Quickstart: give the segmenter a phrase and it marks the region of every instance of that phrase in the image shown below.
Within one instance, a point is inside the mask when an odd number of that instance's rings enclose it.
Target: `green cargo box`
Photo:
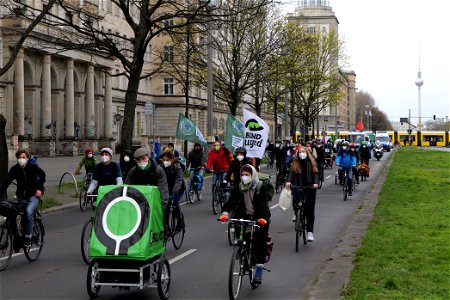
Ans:
[[[111,185],[109,186],[101,186],[98,191],[97,201],[94,220],[89,248],[91,258],[102,258],[140,260],[144,261],[163,254],[164,250],[164,239],[163,210],[160,192],[158,188],[153,186]]]

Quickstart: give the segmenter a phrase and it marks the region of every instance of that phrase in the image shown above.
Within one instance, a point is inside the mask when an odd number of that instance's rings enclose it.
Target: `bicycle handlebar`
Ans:
[[[241,219],[243,218],[239,219],[236,219],[232,218],[227,221],[229,222],[235,223],[239,223],[243,224],[246,223],[250,225],[248,226],[260,227],[257,223],[257,221],[251,220]]]

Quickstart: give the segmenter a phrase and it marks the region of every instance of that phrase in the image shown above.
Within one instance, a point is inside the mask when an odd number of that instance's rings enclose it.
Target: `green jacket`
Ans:
[[[96,161],[95,157],[90,158],[86,156],[84,156],[82,160],[80,162],[77,167],[78,170],[82,170],[81,169],[84,164],[86,172],[92,174],[96,165]]]

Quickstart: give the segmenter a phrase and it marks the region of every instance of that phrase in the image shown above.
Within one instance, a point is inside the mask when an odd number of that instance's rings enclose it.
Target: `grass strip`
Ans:
[[[363,239],[361,248],[357,251],[349,284],[342,292],[346,299],[450,299],[450,232],[449,228],[450,212],[450,153],[442,151],[431,151],[408,147],[399,149],[380,194],[373,218]]]

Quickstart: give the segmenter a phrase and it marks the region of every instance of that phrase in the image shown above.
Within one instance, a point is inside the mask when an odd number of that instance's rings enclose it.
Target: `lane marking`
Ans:
[[[20,256],[25,254],[23,253],[25,252],[20,251],[22,252],[14,253],[13,253],[11,257],[13,258],[14,257]],[[32,248],[31,247],[30,252],[32,252],[36,251],[40,248]],[[0,258],[0,261],[6,260],[9,258],[7,257],[2,257],[4,258]],[[22,248],[21,250],[23,250]]]
[[[279,206],[279,202],[278,204],[271,206],[270,209],[273,209]]]
[[[332,175],[328,175],[325,179],[327,179],[331,177],[332,177]]]
[[[169,259],[169,264],[172,264],[179,260],[180,260],[185,257],[195,252],[196,251],[198,250],[196,249],[191,249],[175,257],[170,260]]]

